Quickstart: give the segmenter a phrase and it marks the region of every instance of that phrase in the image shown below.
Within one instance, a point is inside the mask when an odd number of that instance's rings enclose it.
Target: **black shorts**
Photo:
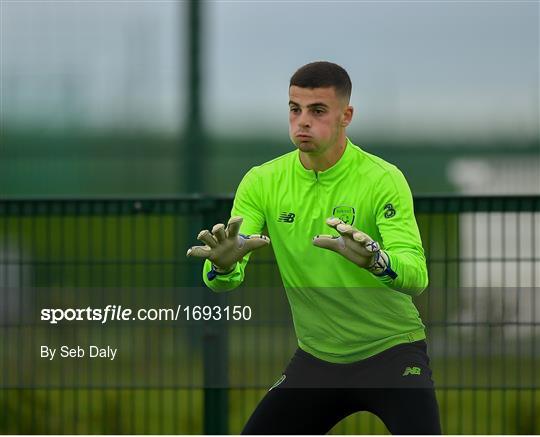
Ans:
[[[393,434],[441,434],[439,414],[425,340],[395,346],[367,359],[348,364],[334,364],[316,358],[302,350],[298,349],[281,377],[271,388],[262,400],[246,424],[242,434],[324,434],[331,430],[340,420],[358,411],[368,411],[378,416]]]

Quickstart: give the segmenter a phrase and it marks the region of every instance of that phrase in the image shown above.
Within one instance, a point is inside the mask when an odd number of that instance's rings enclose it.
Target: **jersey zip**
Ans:
[[[318,172],[314,171],[315,179],[315,183],[314,181],[315,186],[316,204],[319,208],[314,208],[312,218],[315,219],[319,219],[323,213],[324,207],[324,202],[321,195],[322,193],[320,179]]]

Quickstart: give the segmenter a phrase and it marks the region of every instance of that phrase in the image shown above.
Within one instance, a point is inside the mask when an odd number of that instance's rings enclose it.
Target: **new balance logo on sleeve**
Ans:
[[[293,223],[295,218],[295,213],[291,212],[287,213],[288,212],[282,212],[279,216],[278,221],[281,222],[289,223]]]

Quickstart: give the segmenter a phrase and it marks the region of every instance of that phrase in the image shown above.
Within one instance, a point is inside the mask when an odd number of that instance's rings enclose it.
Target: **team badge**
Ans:
[[[355,210],[353,207],[347,206],[338,206],[333,209],[332,216],[338,218],[344,222],[344,223],[349,225],[353,225],[355,218]]]

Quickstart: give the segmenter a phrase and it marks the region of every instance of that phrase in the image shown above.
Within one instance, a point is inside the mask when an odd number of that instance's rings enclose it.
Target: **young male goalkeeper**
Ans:
[[[214,292],[232,290],[242,283],[250,252],[270,243],[270,239],[260,234],[266,223],[291,309],[298,342],[298,349],[280,379],[265,395],[244,428],[243,434],[325,434],[343,418],[357,411],[369,411],[377,415],[393,434],[441,434],[439,415],[426,348],[424,326],[412,301],[428,284],[426,262],[414,214],[411,192],[403,175],[396,167],[354,145],[346,135],[346,128],[352,120],[353,109],[349,104],[352,86],[347,72],[340,66],[327,62],[313,62],[298,69],[289,82],[289,134],[298,149],[247,171],[237,190],[230,219],[226,227],[221,223],[200,232],[197,238],[206,245],[189,248],[187,255],[204,258],[203,279]]]

